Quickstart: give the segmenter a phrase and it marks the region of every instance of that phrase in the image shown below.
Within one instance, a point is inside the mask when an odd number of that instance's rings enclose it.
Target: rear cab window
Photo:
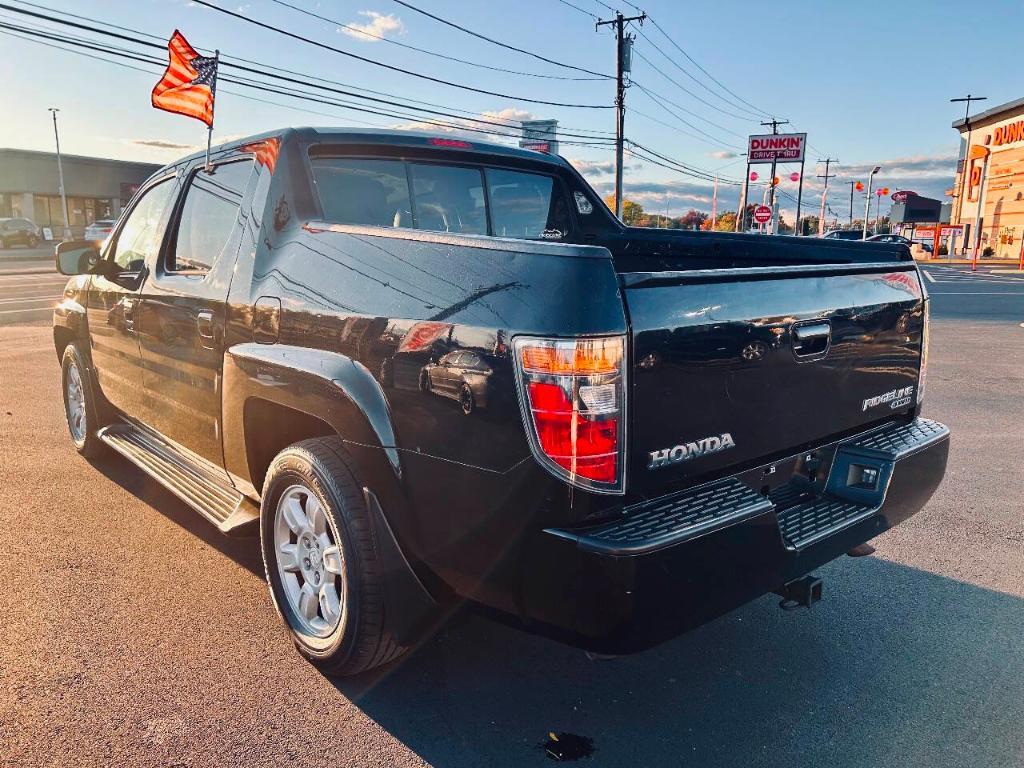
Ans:
[[[314,182],[324,216],[329,222],[341,224],[409,228],[429,231],[526,239],[563,240],[571,230],[569,204],[561,180],[550,174],[471,164],[452,164],[407,160],[326,156],[318,155],[310,158]]]

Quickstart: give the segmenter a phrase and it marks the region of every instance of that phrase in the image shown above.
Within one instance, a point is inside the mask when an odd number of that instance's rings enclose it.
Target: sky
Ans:
[[[829,208],[844,222],[850,209],[848,181],[862,180],[874,164],[882,167],[875,184],[941,198],[952,181],[959,140],[950,123],[963,117],[963,105],[948,102],[969,92],[989,97],[973,113],[1023,96],[1014,48],[997,42],[993,31],[1020,24],[1021,0],[994,0],[972,7],[969,21],[962,22],[964,4],[938,0],[867,1],[795,0],[779,4],[734,0],[683,3],[672,0],[636,0],[651,19],[638,28],[626,105],[626,137],[666,157],[720,178],[718,212],[737,208],[746,135],[765,131],[758,123],[771,115],[808,134],[810,152],[804,174],[804,211],[818,209],[821,189],[819,158],[833,157]],[[614,131],[614,81],[599,76],[614,72],[615,40],[609,28],[595,29],[596,18],[609,18],[613,7],[634,15],[638,6],[613,0],[518,0],[514,3],[408,0],[410,5],[532,54],[518,52],[469,35],[394,0],[251,0],[209,0],[215,5],[298,35],[298,40],[186,0],[4,0],[9,4],[39,13],[70,12],[166,39],[177,28],[197,47],[336,82],[334,88],[369,89],[408,101],[430,102],[449,111],[490,120],[558,119],[563,136],[562,151],[603,195],[613,190],[613,151],[603,144]],[[126,62],[142,72],[0,33],[0,146],[52,151],[54,142],[48,107],[58,107],[63,152],[166,163],[205,144],[204,124],[151,108],[148,97],[163,68],[146,63]],[[439,133],[459,130],[422,124],[412,117],[382,116],[222,83],[217,96],[214,142],[286,126],[365,125],[424,128]],[[711,210],[712,183],[627,155],[624,194],[651,212],[678,215],[689,209]],[[798,166],[780,167],[783,212],[791,219],[798,185],[787,178]],[[0,9],[0,24],[69,29]],[[308,39],[426,77],[417,77],[309,44]],[[135,45],[78,30],[77,37],[138,49]],[[515,141],[463,131],[470,140]],[[501,95],[492,95],[438,83],[428,77]],[[856,197],[854,217],[863,216],[864,196]],[[463,59],[464,65],[407,46]],[[753,188],[749,199],[760,201],[761,189]],[[575,107],[540,104],[535,101],[580,105]],[[768,165],[755,168],[767,180]]]

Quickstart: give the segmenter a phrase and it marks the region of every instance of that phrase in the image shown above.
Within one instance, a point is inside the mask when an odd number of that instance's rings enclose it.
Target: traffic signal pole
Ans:
[[[623,205],[623,164],[624,142],[625,100],[625,73],[630,70],[628,52],[633,37],[625,35],[625,25],[632,21],[644,22],[646,14],[629,17],[624,17],[621,12],[617,12],[614,20],[597,20],[595,28],[614,25],[616,30],[617,48],[616,89],[616,162],[615,185],[615,213],[617,218],[622,219]]]

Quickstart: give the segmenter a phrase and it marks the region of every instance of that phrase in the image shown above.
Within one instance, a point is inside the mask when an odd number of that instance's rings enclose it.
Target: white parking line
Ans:
[[[937,282],[935,278],[931,275],[929,271],[925,270],[922,270],[924,275],[929,281],[933,283]]]
[[[51,307],[39,307],[41,308],[29,309],[5,310],[0,310],[0,315],[15,314],[21,314],[37,312],[47,312],[51,311]]]
[[[55,301],[60,299],[62,295],[44,294],[36,294],[28,296],[11,297],[5,298],[0,298],[0,304],[8,304],[22,302],[27,302],[43,300],[51,300]]]

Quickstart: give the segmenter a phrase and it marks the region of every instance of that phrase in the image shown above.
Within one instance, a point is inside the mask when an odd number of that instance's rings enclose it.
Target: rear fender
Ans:
[[[225,355],[224,368],[223,438],[226,468],[245,491],[258,495],[260,478],[249,468],[245,419],[246,403],[257,398],[284,406],[324,421],[343,441],[358,465],[361,482],[374,490],[389,516],[394,512],[403,520],[407,520],[407,498],[403,486],[403,469],[389,407],[380,386],[364,366],[341,354],[286,345],[268,345],[245,343],[230,348]]]

